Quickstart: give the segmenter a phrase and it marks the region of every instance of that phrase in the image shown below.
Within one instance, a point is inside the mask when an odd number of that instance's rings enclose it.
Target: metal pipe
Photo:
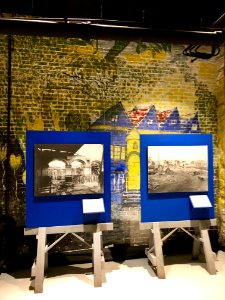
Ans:
[[[13,39],[11,35],[9,35],[8,38],[8,88],[7,107],[7,129],[6,140],[7,148],[6,161],[5,180],[6,184],[5,195],[5,213],[8,214],[9,212],[9,208],[10,188],[10,176],[9,172],[10,164],[10,139],[11,127],[10,129],[11,123],[11,78],[12,58],[12,51]]]
[[[225,13],[219,17],[212,25],[213,28],[224,28],[225,26]]]
[[[24,19],[4,18],[0,18],[0,34],[27,35],[61,37],[74,37],[86,39],[103,39],[110,40],[114,39],[136,41],[161,42],[182,43],[187,44],[210,45],[221,45],[225,40],[225,32],[222,30],[209,30],[205,31],[195,30],[190,31],[188,30],[164,29],[147,28],[140,26],[132,26],[132,23],[123,23],[115,21],[97,20],[82,19],[82,20],[67,19],[66,23],[56,19]]]

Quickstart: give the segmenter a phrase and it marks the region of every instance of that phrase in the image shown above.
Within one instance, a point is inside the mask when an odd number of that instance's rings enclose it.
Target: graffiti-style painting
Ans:
[[[185,192],[208,192],[208,146],[148,146],[148,193],[162,193]]]
[[[136,203],[140,203],[140,185],[141,181],[140,174],[140,155],[139,142],[140,134],[145,133],[158,133],[162,132],[185,133],[201,133],[201,129],[198,117],[198,111],[191,114],[181,114],[178,107],[174,107],[165,110],[161,110],[151,103],[146,103],[142,105],[137,105],[129,107],[129,109],[125,109],[121,101],[116,104],[105,111],[101,116],[91,123],[90,129],[100,131],[104,130],[111,133],[111,195],[112,203],[115,199],[116,204],[130,201]],[[158,178],[156,180],[154,175],[150,182],[149,192],[154,193],[159,193],[163,190],[159,188]],[[204,186],[200,189],[207,190],[207,179],[201,174],[197,175],[205,179],[200,183]],[[168,186],[165,191],[169,189]]]
[[[104,171],[103,152],[104,148],[102,144],[34,144],[34,195],[36,196],[71,195],[104,193]]]

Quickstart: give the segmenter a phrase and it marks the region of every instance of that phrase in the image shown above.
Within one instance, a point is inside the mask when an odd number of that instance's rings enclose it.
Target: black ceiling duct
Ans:
[[[211,29],[209,30],[185,30],[148,28],[140,26],[131,22],[124,22],[104,20],[76,19],[38,19],[16,18],[0,18],[0,34],[45,36],[60,37],[76,37],[86,39],[128,40],[133,41],[163,42],[180,43],[196,45],[214,45],[212,46],[221,45],[225,40],[225,34],[224,30]]]

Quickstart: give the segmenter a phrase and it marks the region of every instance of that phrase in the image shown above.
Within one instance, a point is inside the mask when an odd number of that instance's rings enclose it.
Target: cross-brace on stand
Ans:
[[[104,264],[104,257],[102,249],[102,231],[113,230],[113,223],[99,223],[97,224],[82,225],[60,226],[45,227],[33,228],[29,229],[25,228],[24,233],[26,235],[36,235],[37,241],[37,254],[36,259],[31,269],[31,277],[35,279],[33,280],[34,286],[34,293],[42,293],[43,291],[44,272],[48,267],[48,251],[54,246],[68,234],[70,233],[83,242],[89,246],[92,250],[92,262],[94,274],[94,287],[101,287],[104,280],[105,282],[105,277],[103,272]],[[74,232],[93,232],[93,243],[94,244],[90,245],[86,242],[78,235]],[[47,234],[63,234],[57,240],[50,245],[46,245]]]
[[[189,220],[169,222],[152,222],[140,223],[140,229],[142,230],[149,229],[149,248],[145,248],[145,253],[148,259],[155,268],[156,266],[156,270],[158,278],[163,279],[166,277],[165,274],[163,254],[162,246],[164,241],[175,232],[179,228],[182,230],[194,239],[192,255],[195,259],[199,257],[201,242],[202,244],[205,257],[206,261],[206,265],[208,272],[212,275],[216,274],[215,259],[216,253],[212,252],[211,245],[208,233],[209,226],[216,226],[216,219],[211,219],[209,220]],[[171,228],[172,230],[165,236],[162,239],[160,230],[164,228]],[[195,228],[195,235],[191,234],[186,228]]]

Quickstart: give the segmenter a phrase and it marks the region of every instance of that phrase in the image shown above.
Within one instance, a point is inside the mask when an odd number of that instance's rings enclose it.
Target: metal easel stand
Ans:
[[[179,228],[189,235],[194,239],[192,255],[195,259],[199,257],[201,244],[203,245],[203,249],[206,261],[206,267],[210,275],[216,274],[216,269],[215,264],[216,254],[212,251],[208,231],[209,227],[216,225],[216,219],[210,219],[208,220],[186,220],[182,221],[160,222],[152,222],[140,223],[140,229],[143,230],[149,229],[149,248],[145,249],[146,256],[153,266],[156,267],[156,270],[158,278],[163,279],[166,277],[165,273],[164,264],[163,251],[162,247],[165,240],[175,232]],[[162,239],[160,230],[164,228],[171,228],[172,230],[165,236]],[[195,228],[196,235],[191,234],[186,228],[191,228]]]
[[[43,291],[44,272],[48,267],[48,251],[54,246],[68,234],[70,233],[80,240],[88,245],[92,250],[92,261],[94,276],[94,287],[101,287],[103,282],[105,282],[104,265],[104,255],[102,249],[102,231],[113,230],[113,223],[99,223],[97,224],[80,225],[62,226],[42,227],[29,229],[25,228],[24,233],[26,235],[36,235],[37,241],[37,254],[36,259],[31,269],[31,277],[33,278],[34,290],[35,293],[42,293]],[[93,236],[93,244],[91,245],[84,241],[80,236],[76,234],[78,232],[92,232]],[[55,242],[50,245],[46,245],[47,234],[63,234]]]

